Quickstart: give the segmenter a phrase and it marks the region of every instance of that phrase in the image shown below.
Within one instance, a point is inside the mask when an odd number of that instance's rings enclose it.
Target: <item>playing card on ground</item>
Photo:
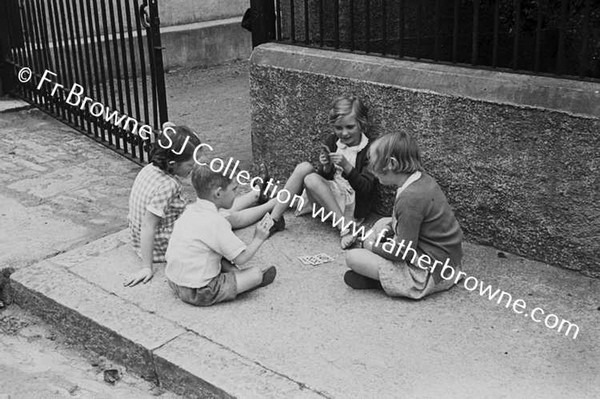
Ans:
[[[316,266],[327,262],[333,261],[334,259],[330,256],[324,253],[319,253],[321,254],[306,256],[299,256],[298,258],[303,264]]]
[[[299,256],[298,258],[301,262],[302,263],[306,265],[311,265],[311,264],[308,259],[310,257],[308,256]]]
[[[330,256],[325,253],[321,253],[316,255],[317,258],[324,263],[327,262],[333,261],[334,259]]]
[[[313,255],[314,256],[309,256],[307,260],[308,260],[309,264],[314,265],[318,265],[322,263],[323,263],[318,257]]]

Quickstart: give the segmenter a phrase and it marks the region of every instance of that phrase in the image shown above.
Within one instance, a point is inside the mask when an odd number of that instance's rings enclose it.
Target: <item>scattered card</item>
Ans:
[[[311,264],[308,260],[309,256],[301,256],[297,258],[302,262],[300,263],[302,263],[306,265],[310,265]]]
[[[316,255],[317,259],[318,259],[323,263],[329,262],[334,260],[333,258],[328,255],[324,253],[321,253]]]
[[[324,253],[321,253],[316,255],[302,256],[298,257],[302,264],[316,266],[325,263],[333,261],[334,259],[328,255]]]
[[[308,259],[307,259],[309,263],[310,264],[314,266],[319,265],[321,263],[317,257],[313,255],[314,256],[308,256]]]

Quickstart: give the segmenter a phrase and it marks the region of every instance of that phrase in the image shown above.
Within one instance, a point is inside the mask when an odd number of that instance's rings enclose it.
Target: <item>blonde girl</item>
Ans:
[[[460,268],[462,259],[462,231],[444,194],[434,179],[422,169],[419,150],[415,141],[407,133],[399,132],[384,135],[375,141],[370,148],[369,155],[372,170],[382,184],[398,187],[396,195],[392,218],[384,218],[377,222],[374,228],[374,232],[363,245],[363,249],[354,249],[347,253],[346,263],[351,270],[346,273],[344,277],[346,284],[355,289],[381,288],[389,295],[419,299],[435,292],[449,289],[454,283],[453,279],[447,280],[441,273],[443,264],[447,264],[457,272]]]
[[[284,187],[293,195],[298,194],[305,188],[305,200],[304,207],[298,214],[311,211],[312,202],[324,207],[327,212],[334,212],[336,221],[343,216],[346,222],[354,221],[358,224],[370,213],[377,182],[371,171],[367,168],[368,162],[367,156],[370,144],[368,136],[369,130],[368,109],[361,100],[353,96],[340,96],[333,101],[329,111],[328,118],[333,131],[325,140],[320,152],[319,163],[317,170],[308,161],[297,165]],[[283,214],[288,206],[287,202],[278,202],[272,212],[274,222],[273,231],[285,229]],[[350,229],[343,230],[338,223],[341,234],[341,246],[345,249],[352,245],[355,239]]]

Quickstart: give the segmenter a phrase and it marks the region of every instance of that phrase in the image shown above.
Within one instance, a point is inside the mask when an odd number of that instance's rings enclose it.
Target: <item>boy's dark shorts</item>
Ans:
[[[210,306],[217,303],[232,300],[237,296],[237,286],[235,273],[231,272],[229,273],[221,273],[210,281],[206,286],[198,288],[191,288],[177,285],[169,280],[168,281],[171,288],[178,297],[185,302],[197,306]]]

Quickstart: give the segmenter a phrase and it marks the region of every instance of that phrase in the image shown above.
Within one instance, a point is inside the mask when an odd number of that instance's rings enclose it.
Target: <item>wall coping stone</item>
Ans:
[[[295,46],[278,43],[266,43],[255,48],[250,59],[252,64],[300,71],[323,75],[328,75],[400,87],[404,89],[522,107],[556,111],[587,118],[600,118],[600,83],[505,72],[387,58],[368,55]]]
[[[208,28],[216,26],[229,25],[241,25],[241,16],[240,16],[230,18],[206,21],[196,22],[186,24],[170,26],[161,27],[161,34],[169,33],[174,32],[183,32],[190,31],[198,29]]]

